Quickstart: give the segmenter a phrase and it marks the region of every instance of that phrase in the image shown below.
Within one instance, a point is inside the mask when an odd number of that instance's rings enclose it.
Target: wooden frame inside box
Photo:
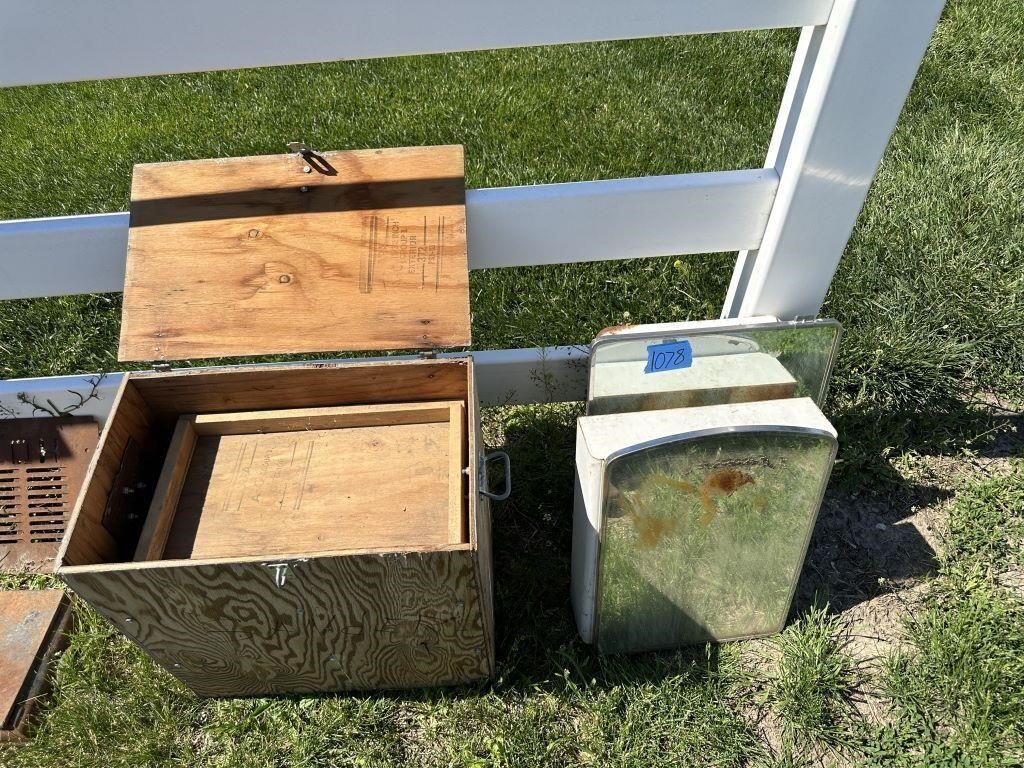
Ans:
[[[60,553],[57,572],[76,592],[169,671],[201,695],[259,695],[452,684],[476,680],[494,673],[494,647],[489,505],[480,471],[483,461],[472,358],[247,366],[127,374],[116,396]],[[258,355],[279,344],[280,319],[323,310],[322,283],[332,282],[331,322],[313,327],[301,350],[351,348],[354,332],[362,343],[404,348],[430,343],[467,344],[469,323],[464,201],[448,189],[456,176],[463,196],[461,147],[331,153],[139,166],[135,173],[121,349],[130,359],[188,348],[203,356],[248,348]],[[212,308],[229,315],[245,301],[256,301],[270,327],[241,316],[202,324],[193,318]],[[214,241],[227,244],[231,262],[180,270],[189,250],[209,253]],[[150,185],[186,212],[153,203],[136,219],[137,200]],[[318,237],[332,238],[331,248],[309,249]],[[165,279],[174,263],[180,268],[177,283]],[[445,199],[429,199],[441,185]]]

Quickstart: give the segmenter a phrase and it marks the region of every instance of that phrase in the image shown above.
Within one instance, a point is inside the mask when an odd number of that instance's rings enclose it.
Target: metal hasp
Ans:
[[[308,154],[314,154],[313,150],[304,142],[298,141],[286,142],[287,149],[293,153],[300,154],[304,156]]]
[[[94,419],[78,417],[40,418],[0,420],[0,572],[46,572],[50,571],[99,437],[98,427]]]
[[[50,668],[56,653],[63,643],[64,634],[70,622],[67,599],[62,590],[20,590],[16,591],[0,591],[0,742],[21,740],[26,737],[29,720],[38,700],[48,689]]]

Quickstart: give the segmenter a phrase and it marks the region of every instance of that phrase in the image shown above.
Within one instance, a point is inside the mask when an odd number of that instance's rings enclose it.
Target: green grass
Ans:
[[[928,766],[1007,765],[1024,757],[1024,593],[1020,579],[1024,560],[1024,463],[1018,461],[1011,476],[989,480],[961,491],[950,514],[950,532],[938,575],[924,606],[907,628],[912,646],[889,659],[885,688],[895,714],[893,725],[868,738],[870,753],[880,763]],[[1017,574],[1012,584],[1005,579],[1008,573]]]
[[[853,659],[847,650],[841,621],[825,607],[812,608],[772,641],[778,651],[778,663],[775,676],[767,683],[763,698],[771,707],[781,722],[784,742],[803,751],[823,747],[834,749],[843,742],[846,730],[853,721],[851,699],[856,691],[858,680]]]
[[[841,619],[813,610],[783,633],[772,661],[748,679],[745,643],[634,657],[599,657],[577,639],[568,606],[572,453],[577,405],[491,410],[486,423],[493,443],[504,443],[514,458],[515,494],[494,510],[499,670],[495,681],[463,689],[275,700],[197,700],[92,612],[79,606],[80,625],[60,663],[56,692],[34,745],[0,752],[0,764],[13,766],[546,765],[802,765],[818,754],[877,765],[991,765],[1020,763],[1024,648],[1019,586],[1007,581],[1008,566],[1020,567],[1022,472],[961,488],[951,507],[948,538],[925,600],[905,631],[907,645],[870,681],[886,704],[886,724],[870,723],[847,707],[860,673],[849,664]],[[322,149],[458,142],[465,144],[470,187],[760,166],[796,39],[794,32],[769,32],[256,70],[0,91],[0,218],[124,209],[132,163],[282,151],[284,141],[301,138]],[[938,453],[953,456],[1006,452],[1007,423],[974,402],[979,393],[1024,402],[1024,79],[1020,5],[1002,0],[950,0],[822,311],[847,327],[827,412],[842,435],[835,487],[865,496],[908,491],[905,458]],[[718,315],[734,257],[718,255],[484,272],[471,276],[476,349],[587,341],[606,324],[709,318]],[[0,377],[117,370],[118,295],[0,303]],[[748,712],[761,706],[779,725],[782,743],[767,741]],[[0,580],[4,588],[39,580]]]

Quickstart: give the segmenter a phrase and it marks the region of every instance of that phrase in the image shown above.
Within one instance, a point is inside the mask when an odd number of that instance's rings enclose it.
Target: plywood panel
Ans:
[[[449,544],[450,423],[446,422],[234,435],[199,435],[164,552],[164,558],[271,557],[353,549],[386,548],[397,551]]]
[[[100,570],[68,569],[63,575],[72,588],[170,671],[202,696],[292,694],[351,689],[408,687],[470,682],[493,673],[493,658],[474,563],[476,555],[468,548],[456,551],[353,555],[273,562],[123,566]]]
[[[96,453],[88,470],[57,559],[58,566],[113,562],[131,556],[131,551],[125,552],[125,545],[114,534],[118,530],[111,525],[112,493],[126,463],[149,452],[155,440],[153,429],[152,413],[129,377],[125,376],[114,398],[111,417],[106,422]],[[131,491],[140,495],[135,487],[130,487]]]
[[[197,435],[193,420],[184,417],[177,422],[140,536],[134,555],[136,561],[153,560],[161,558],[174,519],[178,501],[185,483],[192,456],[195,448]]]
[[[469,344],[470,334],[463,150],[460,146],[326,152],[314,157],[283,155],[138,165],[133,176],[129,244],[119,358],[123,360],[168,360],[202,357],[342,350],[420,348]]]
[[[258,366],[159,373],[130,374],[131,379],[156,415],[168,421],[168,429],[181,414],[214,413],[251,410],[312,407],[375,403],[403,403],[433,400],[466,399],[471,360],[466,358],[453,360],[426,360],[381,362],[315,363],[287,366]]]

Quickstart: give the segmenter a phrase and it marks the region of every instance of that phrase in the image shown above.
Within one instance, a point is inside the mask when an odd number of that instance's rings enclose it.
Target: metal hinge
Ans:
[[[170,364],[165,362],[160,363],[152,363],[152,369],[157,372],[164,373],[169,373],[172,369]]]
[[[437,359],[437,352],[436,348],[431,350],[422,350],[418,353],[420,359]]]

